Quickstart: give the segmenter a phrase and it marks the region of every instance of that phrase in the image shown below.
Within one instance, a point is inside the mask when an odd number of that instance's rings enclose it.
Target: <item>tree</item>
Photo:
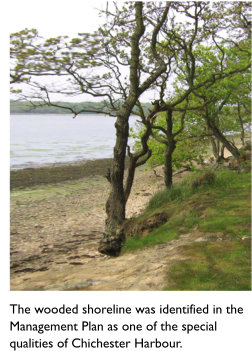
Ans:
[[[197,121],[198,127],[202,116],[207,124],[207,130],[202,133],[199,127],[198,136],[210,136],[216,158],[223,154],[225,145],[237,159],[239,154],[237,148],[229,142],[221,130],[220,125],[220,115],[230,99],[230,90],[226,89],[239,76],[246,74],[250,66],[248,58],[248,46],[244,41],[242,45],[235,45],[228,40],[220,38],[219,31],[223,31],[223,25],[219,23],[220,15],[220,9],[217,5],[217,11],[213,12],[200,3],[194,4],[178,4],[178,9],[187,15],[194,24],[194,28],[187,29],[187,24],[167,39],[167,48],[175,53],[174,57],[175,61],[174,70],[176,77],[173,95],[165,97],[165,92],[168,81],[167,77],[163,79],[161,83],[155,82],[160,91],[159,98],[155,102],[156,112],[166,114],[161,120],[156,118],[160,123],[153,124],[152,129],[152,136],[159,142],[164,145],[162,159],[164,163],[164,176],[166,187],[172,187],[173,159],[179,136],[185,129],[185,121],[187,121],[187,130]],[[221,10],[225,10],[228,15],[235,13],[236,9],[222,5]],[[200,23],[205,29],[203,37],[200,28]],[[232,28],[227,28],[236,32],[236,25]],[[187,134],[187,139],[195,136]],[[209,45],[202,45],[203,40]],[[214,20],[209,20],[210,16]],[[176,126],[179,121],[180,126]],[[195,110],[194,114],[190,113]]]
[[[194,168],[195,163],[202,163],[207,150],[207,146],[209,135],[205,125],[200,118],[196,118],[195,112],[185,110],[182,112],[174,112],[171,116],[167,116],[167,112],[156,117],[154,124],[152,127],[152,134],[148,142],[148,146],[152,153],[151,158],[147,161],[150,166],[164,165],[164,169],[166,172],[164,175],[164,180],[167,187],[171,186],[173,182],[173,173],[175,169],[190,170]],[[141,124],[137,130],[132,132],[132,136],[135,137],[135,148],[138,149],[139,145],[139,137],[142,133]],[[170,127],[170,133],[167,133],[167,118],[169,119],[168,124]],[[167,158],[167,152],[169,156]]]
[[[51,104],[50,94],[59,90],[33,79],[38,75],[48,75],[61,77],[68,76],[72,85],[60,90],[66,94],[88,94],[95,97],[106,99],[107,106],[117,117],[115,125],[116,129],[116,143],[114,149],[113,163],[110,172],[111,191],[106,206],[107,216],[105,234],[99,249],[103,253],[114,255],[118,254],[124,241],[124,234],[120,226],[125,218],[125,195],[123,183],[125,158],[128,140],[129,118],[133,108],[141,95],[146,91],[167,68],[168,62],[167,58],[160,55],[157,49],[158,43],[158,36],[162,35],[162,31],[167,22],[167,17],[172,3],[168,2],[158,6],[154,3],[134,2],[136,3],[126,3],[121,9],[114,2],[114,11],[106,10],[107,21],[105,25],[92,35],[84,33],[68,42],[66,37],[53,38],[41,43],[37,36],[27,39],[38,40],[36,44],[28,42],[28,46],[22,36],[28,37],[29,31],[13,34],[11,55],[16,61],[11,73],[12,78],[18,81],[26,82],[29,86],[37,89],[33,96],[47,104]],[[122,66],[128,70],[129,75],[122,73]],[[98,70],[101,66],[108,71]]]
[[[106,16],[106,23],[93,34],[83,33],[72,39],[65,37],[51,38],[45,41],[33,30],[31,35],[29,30],[13,34],[12,39],[11,54],[14,61],[11,71],[11,76],[14,82],[23,82],[33,90],[29,95],[45,104],[56,106],[51,96],[56,93],[61,93],[66,95],[87,94],[104,100],[104,105],[116,118],[116,143],[114,149],[113,163],[108,176],[112,188],[106,204],[107,215],[105,233],[99,249],[103,253],[114,255],[119,253],[125,239],[122,224],[125,218],[125,207],[134,177],[135,168],[149,157],[150,153],[147,142],[154,121],[158,113],[167,111],[167,130],[169,129],[170,117],[174,111],[180,111],[179,104],[183,103],[193,91],[232,74],[232,70],[228,72],[221,70],[210,74],[195,83],[196,63],[194,51],[199,42],[210,40],[212,35],[216,36],[220,28],[220,13],[209,2],[175,2],[153,3],[131,2],[121,5],[109,3],[108,9],[102,13]],[[128,147],[129,117],[137,104],[145,128],[141,151],[132,154]],[[159,90],[159,98],[147,115],[142,112],[140,99],[147,90],[153,89],[156,84]],[[166,102],[165,92],[171,85],[170,80],[178,71],[182,78],[181,94]],[[124,184],[125,159],[127,150],[129,151],[130,165],[125,189]],[[39,80],[38,76],[49,77],[54,83]],[[72,110],[75,115],[79,112]]]
[[[193,92],[195,98],[191,97],[191,104],[197,104],[201,103],[205,106],[195,113],[202,116],[206,123],[208,128],[213,134],[212,141],[213,149],[216,159],[223,159],[223,146],[236,158],[239,165],[239,150],[230,140],[229,142],[227,135],[236,132],[243,122],[240,115],[239,124],[232,111],[234,105],[242,96],[245,100],[248,93],[247,88],[247,80],[250,75],[250,57],[248,54],[248,41],[247,44],[247,50],[241,50],[234,46],[223,47],[218,44],[216,46],[220,54],[219,59],[217,54],[215,54],[215,49],[210,56],[209,51],[205,53],[205,49],[200,48],[200,55],[207,56],[208,58],[201,67],[204,72],[208,72],[217,67],[230,73],[222,79],[217,81],[212,85]],[[236,69],[243,66],[243,70]],[[220,63],[217,65],[218,59]],[[221,149],[219,143],[222,145]]]
[[[230,94],[229,105],[225,107],[227,108],[227,112],[232,118],[233,123],[229,123],[232,127],[232,131],[240,133],[240,139],[243,146],[245,145],[245,134],[246,130],[249,132],[251,124],[251,100],[250,95],[251,89],[250,76],[250,72],[245,72],[245,73],[237,75],[234,79],[230,81],[230,86],[228,87]]]

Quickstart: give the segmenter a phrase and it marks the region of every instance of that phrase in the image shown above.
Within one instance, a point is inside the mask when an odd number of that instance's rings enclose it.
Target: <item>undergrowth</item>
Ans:
[[[250,241],[232,241],[230,242],[211,242],[193,243],[183,248],[183,253],[186,258],[185,260],[172,264],[168,271],[166,279],[167,283],[165,290],[213,290],[251,290],[251,285],[250,264],[251,260],[250,255]]]
[[[207,176],[208,181],[200,171],[194,172],[182,182],[165,191],[159,192],[151,199],[145,211],[141,217],[146,219],[155,213],[162,212],[169,213],[169,221],[143,237],[137,236],[127,239],[122,252],[140,249],[147,246],[152,246],[179,238],[180,234],[189,233],[196,230],[207,237],[219,234],[222,239],[213,241],[193,242],[183,248],[182,255],[185,259],[170,266],[167,275],[167,290],[250,290],[250,240],[247,240],[250,235],[250,224],[251,220],[250,209],[250,173],[237,173],[226,169],[216,170],[215,175]]]

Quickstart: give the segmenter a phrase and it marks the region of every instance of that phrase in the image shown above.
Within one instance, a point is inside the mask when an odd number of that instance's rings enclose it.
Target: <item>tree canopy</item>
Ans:
[[[35,100],[37,104],[64,108],[76,115],[81,112],[90,112],[90,108],[84,107],[80,110],[56,103],[54,97],[60,94],[67,96],[90,96],[98,99],[101,110],[116,116],[116,141],[112,166],[107,175],[111,190],[106,206],[107,217],[105,234],[100,247],[101,252],[113,255],[118,255],[125,238],[122,225],[125,218],[125,206],[133,183],[135,168],[150,159],[152,152],[150,139],[160,141],[164,146],[165,182],[167,186],[172,186],[173,154],[178,149],[190,151],[190,139],[209,132],[239,160],[239,153],[236,147],[230,144],[225,136],[227,125],[232,126],[227,121],[232,111],[232,121],[244,131],[244,126],[247,122],[249,92],[250,48],[250,4],[246,2],[205,2],[201,1],[169,2],[137,2],[109,3],[106,10],[100,14],[104,17],[104,24],[93,33],[80,33],[74,39],[63,36],[46,39],[41,38],[35,29],[27,29],[11,35],[11,76],[12,90],[24,99]],[[129,127],[129,118],[132,112],[139,114],[143,128],[140,134],[139,148],[134,152],[128,147]],[[149,108],[143,105],[143,99],[146,91],[155,92]],[[129,169],[125,180],[125,159],[127,152],[130,159]],[[186,159],[189,153],[180,152],[177,156]]]

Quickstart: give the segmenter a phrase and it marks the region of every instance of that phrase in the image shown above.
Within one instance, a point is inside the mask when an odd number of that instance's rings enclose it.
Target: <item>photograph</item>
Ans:
[[[64,1],[47,1],[43,3],[26,0],[16,1],[9,16],[10,86],[10,291],[198,291],[251,291],[251,1],[73,1],[71,5]]]

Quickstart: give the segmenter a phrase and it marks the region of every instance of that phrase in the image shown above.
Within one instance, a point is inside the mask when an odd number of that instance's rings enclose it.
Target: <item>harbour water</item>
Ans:
[[[112,157],[115,140],[115,118],[103,115],[94,115],[92,114],[80,115],[73,119],[72,115],[19,114],[10,116],[10,136],[11,166],[11,170],[24,168],[67,163],[73,163],[102,158],[108,158]],[[136,117],[132,116],[130,120],[130,125],[134,124]]]

